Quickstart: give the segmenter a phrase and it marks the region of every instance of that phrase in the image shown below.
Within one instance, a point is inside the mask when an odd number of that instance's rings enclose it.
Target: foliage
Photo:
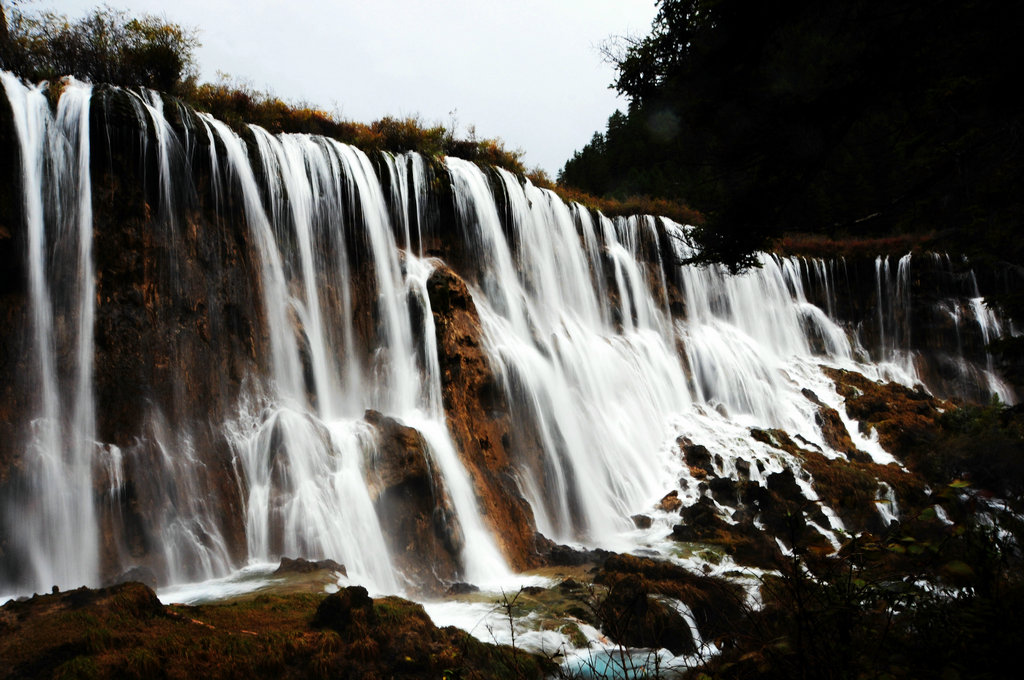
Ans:
[[[1008,407],[995,400],[990,404],[982,406],[967,404],[943,414],[940,420],[940,440],[926,460],[933,470],[933,477],[969,479],[973,485],[1005,498],[1024,498],[1024,410],[1018,407]]]
[[[1020,24],[1022,8],[993,0],[877,3],[861,0],[821,3],[804,0],[771,0],[754,4],[733,0],[662,0],[650,36],[627,42],[614,58],[619,72],[614,86],[631,100],[628,112],[613,114],[606,128],[566,164],[559,181],[597,194],[619,196],[643,193],[686,201],[708,218],[699,231],[704,257],[737,267],[752,263],[751,252],[768,246],[772,237],[791,230],[841,235],[874,236],[895,232],[940,231],[947,248],[990,252],[1019,263],[1024,255],[1024,242],[1016,231],[1022,215],[1020,121],[1014,97],[1024,63],[1014,27]]]
[[[369,124],[348,121],[307,102],[289,103],[270,93],[224,76],[218,83],[198,83],[194,51],[199,45],[196,31],[147,14],[135,19],[124,12],[103,6],[76,22],[52,11],[29,15],[15,7],[10,12],[9,35],[0,34],[0,64],[28,81],[55,80],[67,74],[93,82],[132,88],[146,87],[170,93],[199,110],[209,112],[237,129],[253,123],[273,132],[304,133],[328,136],[368,151],[416,151],[433,158],[450,155],[502,167],[516,173],[526,172],[522,162],[523,151],[507,149],[500,139],[478,139],[471,128],[469,138],[456,138],[456,130],[439,123],[429,124],[417,117],[386,117]],[[0,24],[6,25],[0,12]]]
[[[884,538],[866,534],[850,538],[835,557],[822,557],[798,551],[775,574],[762,578],[763,608],[750,609],[731,646],[694,673],[694,677],[733,678],[782,678],[947,677],[964,678],[1005,677],[1014,664],[1014,633],[1024,622],[1024,585],[1019,574],[1020,555],[1014,546],[980,523],[967,523],[925,540],[914,537],[923,524],[939,525],[934,515],[915,520],[913,532],[898,526]]]
[[[821,234],[805,233],[788,233],[773,241],[772,248],[773,252],[786,256],[797,256],[827,258],[845,257],[844,258],[885,256],[900,257],[910,252],[919,253],[934,250],[936,245],[934,231],[914,233],[877,236],[851,237],[840,239]]]
[[[682,202],[663,198],[632,195],[620,198],[592,195],[569,186],[557,185],[554,190],[566,201],[573,201],[597,210],[610,217],[616,216],[649,215],[665,217],[684,225],[700,225],[703,221],[702,215]]]
[[[449,155],[502,167],[512,172],[523,173],[522,150],[508,150],[499,139],[477,139],[473,132],[467,140],[456,137],[456,131],[440,123],[430,124],[415,116],[400,118],[387,116],[369,124],[348,121],[305,102],[289,103],[268,92],[258,90],[243,82],[234,81],[225,76],[216,84],[205,83],[184,88],[180,93],[181,99],[198,110],[208,112],[238,130],[248,124],[255,124],[272,132],[301,133],[323,135],[368,151],[417,152],[432,158]]]
[[[5,67],[30,81],[52,80],[67,75],[94,82],[105,82],[127,87],[146,87],[172,92],[197,76],[193,50],[199,45],[195,31],[150,15],[132,17],[126,12],[103,7],[74,22],[51,11],[32,16],[17,9],[11,11],[4,57]]]

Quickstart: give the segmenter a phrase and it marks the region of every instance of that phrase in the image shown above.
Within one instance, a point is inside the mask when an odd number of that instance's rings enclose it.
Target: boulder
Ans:
[[[287,557],[282,557],[278,568],[275,570],[274,575],[314,573],[318,571],[328,571],[341,573],[342,575],[347,576],[347,571],[344,565],[330,559],[325,559],[317,561],[312,561],[301,558],[291,559]]]
[[[313,626],[321,628],[329,628],[343,634],[354,624],[361,624],[365,626],[374,626],[377,622],[372,599],[365,588],[361,586],[350,586],[326,597],[317,608],[313,621]]]
[[[649,529],[652,525],[653,520],[650,516],[641,514],[637,514],[630,517],[636,527],[639,529]]]
[[[119,584],[133,582],[142,584],[154,590],[158,587],[158,581],[156,573],[148,567],[142,566],[134,566],[123,572],[115,578],[109,581],[104,585],[108,587]]]
[[[717,639],[735,634],[735,624],[741,617],[744,597],[740,586],[718,578],[694,573],[668,562],[629,555],[611,555],[595,576],[595,582],[608,587],[607,597],[598,604],[598,613],[602,630],[614,640],[622,644],[639,647],[664,647],[676,654],[693,653],[696,649],[688,621],[665,598],[677,599],[688,607],[703,639]]]
[[[677,512],[682,506],[682,502],[678,496],[678,490],[673,490],[668,493],[655,505],[655,509],[667,512]]]

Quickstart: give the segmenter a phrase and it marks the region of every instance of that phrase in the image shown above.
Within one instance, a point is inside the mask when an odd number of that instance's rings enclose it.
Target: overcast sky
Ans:
[[[462,133],[473,124],[480,137],[501,137],[509,147],[524,149],[526,167],[540,166],[554,176],[574,150],[581,148],[597,130],[603,131],[609,114],[625,105],[608,86],[614,78],[614,68],[603,61],[598,46],[611,35],[647,34],[656,9],[652,0],[283,0],[105,0],[108,5],[134,13],[151,13],[199,30],[202,46],[197,54],[202,80],[215,81],[219,71],[286,99],[308,101],[355,121],[368,122],[386,115],[419,115],[428,123],[457,121]],[[25,5],[25,10],[52,9],[78,18],[103,0],[38,0]]]

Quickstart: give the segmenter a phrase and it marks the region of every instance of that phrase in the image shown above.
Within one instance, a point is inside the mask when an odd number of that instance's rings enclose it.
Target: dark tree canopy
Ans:
[[[1024,262],[1024,238],[1016,236],[1021,220],[1021,121],[1018,90],[1024,79],[1024,54],[1019,37],[1024,5],[996,1],[839,0],[825,3],[808,0],[659,0],[659,11],[649,36],[629,42],[617,60],[616,89],[630,100],[629,112],[612,115],[606,131],[573,156],[560,174],[561,182],[594,193],[620,196],[643,193],[686,201],[708,217],[696,234],[706,259],[740,267],[751,262],[751,253],[786,231],[806,231],[846,237],[932,230],[948,238],[950,250],[985,250],[1016,262]]]

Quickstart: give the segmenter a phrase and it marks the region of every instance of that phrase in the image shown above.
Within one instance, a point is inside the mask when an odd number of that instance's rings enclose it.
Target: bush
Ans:
[[[52,11],[29,16],[15,8],[11,12],[3,55],[5,67],[28,81],[52,80],[67,75],[97,83],[104,82],[126,87],[147,87],[169,92],[178,92],[184,83],[195,81],[194,49],[199,46],[196,31],[149,15],[133,18],[123,11],[102,7],[75,22]]]

